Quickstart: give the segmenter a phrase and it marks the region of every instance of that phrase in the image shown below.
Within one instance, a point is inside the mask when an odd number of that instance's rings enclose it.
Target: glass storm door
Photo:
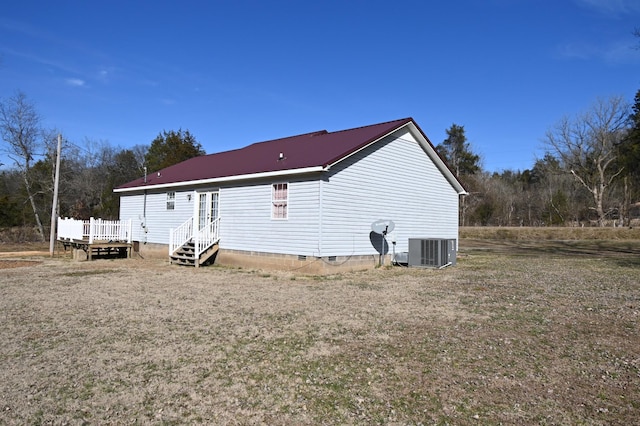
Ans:
[[[219,192],[206,192],[204,193],[199,193],[198,221],[200,230],[218,218],[219,212]]]

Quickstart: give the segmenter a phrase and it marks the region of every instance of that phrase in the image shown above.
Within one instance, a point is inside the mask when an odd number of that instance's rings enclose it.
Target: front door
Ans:
[[[219,193],[216,191],[210,191],[208,192],[204,192],[198,193],[199,204],[198,205],[198,230],[204,228],[218,218],[219,212]]]

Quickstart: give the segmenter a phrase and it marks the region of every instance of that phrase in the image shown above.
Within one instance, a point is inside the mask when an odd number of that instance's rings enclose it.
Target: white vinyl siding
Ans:
[[[386,238],[392,251],[391,239],[396,237],[396,251],[408,251],[408,238],[426,237],[437,238],[458,238],[458,194],[437,168],[421,147],[409,133],[404,133],[400,138],[383,141],[370,147],[335,166],[323,188],[322,255],[356,255],[377,253],[370,240],[371,223],[379,219],[394,220],[395,232]]]
[[[319,220],[318,181],[312,179],[303,181],[292,181],[288,183],[288,193],[287,220],[271,220],[272,182],[249,185],[222,188],[220,202],[220,248],[260,252],[314,256],[318,251],[318,224]]]
[[[120,201],[119,218],[122,220],[132,219],[132,240],[137,241],[143,241],[144,234],[143,229],[143,194],[135,195],[128,195],[120,194]]]
[[[169,230],[177,227],[193,216],[193,191],[174,191],[174,210],[167,210],[168,197],[166,192],[147,193],[146,198],[146,209],[144,207],[145,201],[145,194],[127,195],[121,195],[120,219],[132,219],[133,227],[133,239],[142,242],[164,244],[169,244]],[[146,218],[144,215],[146,210]]]

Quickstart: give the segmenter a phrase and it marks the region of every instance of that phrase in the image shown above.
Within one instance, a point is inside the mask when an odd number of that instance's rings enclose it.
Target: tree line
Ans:
[[[508,170],[493,173],[482,170],[480,156],[474,153],[466,137],[464,127],[454,124],[447,130],[447,138],[436,146],[436,150],[463,184],[469,193],[460,200],[460,225],[468,226],[630,226],[633,219],[640,219],[640,89],[631,105],[620,96],[599,99],[584,112],[573,117],[564,117],[548,130],[544,139],[545,153],[529,170]]]
[[[603,226],[608,224],[629,226],[632,219],[640,216],[640,90],[635,94],[635,103],[627,104],[621,96],[598,100],[584,114],[561,119],[545,136],[546,153],[530,169],[490,172],[482,169],[480,156],[474,152],[466,136],[464,126],[453,124],[447,131],[447,138],[435,146],[436,150],[469,192],[460,201],[460,224],[464,226]],[[112,190],[125,183],[192,157],[205,154],[201,145],[188,130],[161,131],[149,145],[140,144],[129,148],[112,147],[108,142],[88,139],[78,142],[63,140],[59,181],[58,215],[63,217],[116,219],[119,213],[119,197]],[[0,101],[0,149],[4,158],[11,162],[0,173],[0,228],[35,229],[35,235],[44,241],[51,218],[58,130],[43,128],[36,108],[23,92]]]
[[[189,131],[179,130],[161,131],[149,145],[136,145],[131,148],[112,147],[107,141],[97,141],[86,138],[78,143],[63,139],[59,178],[58,216],[85,219],[96,217],[107,219],[117,219],[119,212],[119,196],[112,191],[118,186],[192,157],[206,154],[201,145]],[[54,129],[44,129],[41,125],[41,119],[34,105],[23,92],[18,92],[14,95],[0,101],[0,151],[11,164],[0,172],[0,229],[6,228],[35,229],[35,237],[44,241],[49,232],[46,225],[50,223],[53,198],[58,131]],[[20,235],[17,239],[32,239],[34,235]]]

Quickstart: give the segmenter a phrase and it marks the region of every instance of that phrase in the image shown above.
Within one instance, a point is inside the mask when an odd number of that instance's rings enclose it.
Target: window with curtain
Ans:
[[[272,219],[288,219],[288,183],[278,183],[272,185]]]
[[[167,210],[174,210],[175,206],[175,192],[173,191],[169,192],[167,192],[166,207]]]

